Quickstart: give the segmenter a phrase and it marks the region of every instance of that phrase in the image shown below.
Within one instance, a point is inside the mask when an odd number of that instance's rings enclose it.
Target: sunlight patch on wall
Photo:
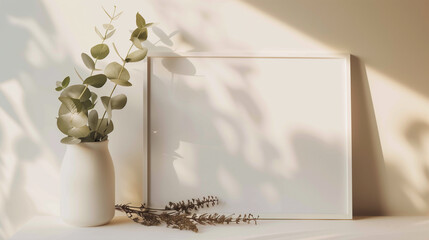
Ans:
[[[396,198],[396,201],[391,200],[387,200],[392,213],[405,213],[408,211],[412,211],[416,213],[428,213],[429,209],[429,150],[429,110],[429,100],[421,95],[400,84],[374,69],[367,67],[368,78],[373,80],[370,83],[371,90],[374,101],[374,105],[386,167],[387,179],[386,178],[387,199]],[[401,202],[398,198],[404,198]],[[408,202],[412,205],[403,204]]]
[[[59,170],[55,162],[55,157],[48,146],[43,141],[36,128],[27,113],[24,102],[25,96],[21,84],[15,79],[10,79],[0,83],[0,94],[4,95],[7,103],[11,105],[17,117],[15,118],[0,106],[0,128],[2,131],[2,139],[0,147],[0,178],[1,182],[0,189],[0,221],[7,236],[15,231],[18,224],[22,224],[26,220],[24,215],[28,215],[36,213],[43,214],[56,214],[58,207],[56,197],[58,193]],[[15,214],[14,218],[10,215],[11,211]]]

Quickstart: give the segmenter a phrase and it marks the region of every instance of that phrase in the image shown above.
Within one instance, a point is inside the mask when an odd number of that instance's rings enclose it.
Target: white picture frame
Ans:
[[[174,92],[179,93],[179,95],[187,98],[186,93],[191,88],[181,88],[174,84],[170,86],[163,85],[163,89],[159,89],[153,84],[154,78],[160,77],[161,82],[163,77],[167,76],[168,68],[172,71],[171,77],[168,81],[180,82],[182,80],[190,83],[197,82],[196,86],[191,87],[202,87],[207,90],[207,86],[199,85],[203,79],[210,78],[216,85],[218,75],[212,79],[212,76],[204,75],[208,73],[204,66],[208,65],[213,66],[221,65],[219,69],[209,71],[222,72],[222,67],[225,67],[229,64],[237,64],[245,68],[247,64],[243,63],[250,60],[258,69],[253,72],[270,75],[270,71],[266,71],[261,68],[270,68],[279,64],[286,64],[282,67],[278,66],[277,74],[292,74],[295,70],[300,73],[297,69],[303,68],[307,69],[305,61],[308,61],[308,67],[313,68],[305,71],[301,71],[308,79],[310,84],[312,80],[317,72],[321,77],[320,81],[331,81],[328,79],[335,79],[336,83],[332,83],[332,92],[329,92],[329,86],[319,90],[328,91],[325,95],[337,100],[341,99],[341,104],[337,105],[331,99],[326,101],[326,105],[336,105],[334,106],[327,106],[323,111],[329,114],[340,116],[342,120],[338,120],[338,124],[330,123],[327,120],[337,121],[337,118],[332,117],[322,118],[327,121],[325,124],[341,137],[335,141],[337,141],[335,146],[330,146],[328,142],[325,147],[329,149],[338,147],[338,149],[330,150],[325,151],[323,147],[312,151],[317,151],[311,156],[302,156],[309,161],[314,161],[314,155],[320,154],[316,152],[320,150],[323,157],[325,153],[325,159],[331,158],[331,150],[341,152],[338,156],[334,154],[334,157],[341,158],[341,162],[337,159],[335,160],[339,166],[333,165],[328,168],[323,164],[316,164],[322,171],[329,172],[332,167],[332,174],[327,174],[319,176],[313,178],[311,174],[315,172],[305,173],[299,176],[300,181],[306,177],[310,178],[309,183],[303,184],[298,182],[297,186],[307,186],[300,191],[296,188],[296,193],[306,192],[301,196],[296,198],[301,201],[293,202],[288,202],[288,204],[293,204],[285,207],[283,203],[277,199],[284,199],[282,194],[280,198],[273,191],[273,187],[270,187],[271,182],[268,182],[266,193],[268,195],[275,195],[276,202],[280,207],[281,211],[276,212],[274,207],[266,202],[261,206],[270,206],[271,210],[267,213],[263,212],[265,208],[259,207],[251,207],[252,203],[247,203],[247,201],[236,202],[234,206],[225,210],[224,206],[228,204],[228,201],[222,201],[224,196],[219,196],[221,201],[221,205],[213,210],[219,212],[228,214],[233,212],[238,213],[244,213],[248,208],[251,213],[258,215],[264,219],[352,219],[352,170],[351,119],[351,96],[350,87],[351,83],[350,70],[350,54],[335,53],[331,54],[307,53],[229,53],[225,54],[217,53],[192,52],[192,53],[158,52],[151,52],[147,58],[147,76],[144,87],[144,107],[145,111],[144,124],[145,153],[144,162],[144,177],[145,185],[143,191],[144,197],[144,201],[151,206],[156,206],[161,207],[169,201],[173,201],[189,199],[197,197],[201,197],[205,195],[203,193],[195,195],[199,191],[189,191],[189,194],[178,194],[174,193],[170,194],[161,194],[161,192],[167,192],[172,190],[166,187],[181,181],[176,179],[169,179],[169,177],[154,177],[159,175],[166,176],[170,176],[172,172],[161,172],[165,169],[161,166],[156,166],[157,173],[151,173],[155,165],[162,165],[162,157],[156,160],[155,164],[152,154],[155,150],[158,153],[163,150],[158,151],[157,148],[163,149],[163,144],[167,141],[157,141],[154,146],[152,134],[160,129],[152,129],[151,117],[154,115],[165,116],[174,123],[175,119],[166,113],[161,112],[173,109],[171,108],[164,109],[165,107],[157,106],[158,102],[153,99],[153,96],[160,99],[162,91],[167,89],[169,93]],[[195,147],[189,144],[185,141],[181,141],[180,137],[174,136],[175,132],[174,130],[167,133],[173,139],[178,139],[173,148],[177,147],[181,153],[177,153],[176,157],[183,158],[182,152],[185,156],[189,153],[194,151],[208,153],[206,157],[210,151],[204,150],[202,151],[198,150],[199,146]],[[332,182],[332,187],[327,183],[322,184],[327,193],[313,194],[306,187],[313,187],[315,191],[317,187],[311,185],[320,184],[320,179],[327,175],[338,179],[339,175],[343,177],[343,183],[339,184]],[[305,134],[302,136],[297,136],[295,140],[295,148],[304,148],[313,141],[320,145],[324,144],[323,140],[317,138],[313,139]],[[183,176],[192,175],[190,172],[186,173],[186,171],[194,171],[198,172],[200,170],[186,170],[188,165],[185,164],[179,168],[185,172],[179,173]],[[158,121],[156,123],[163,122],[156,128],[166,129],[170,129],[168,120]],[[282,189],[285,184],[277,184],[277,192],[285,194],[286,190]],[[322,204],[317,202],[323,201],[317,197],[329,196],[329,194],[338,194],[338,196],[325,197],[329,200],[324,200]],[[181,193],[186,192],[186,188],[180,189],[180,183],[173,188]],[[222,176],[225,178],[231,177],[231,174],[227,174],[220,172],[217,177]],[[250,112],[248,114],[262,114],[256,110],[252,113],[251,107],[248,107]],[[331,136],[329,131],[321,132],[327,136],[327,139]],[[318,104],[324,101],[320,99],[311,99]],[[294,179],[290,180],[286,173],[284,179],[293,183]],[[198,68],[204,68],[205,70],[201,76]],[[240,101],[252,101],[243,96]],[[250,208],[242,207],[243,202],[249,205]],[[315,209],[306,209],[306,207],[316,205]],[[290,69],[289,73],[282,72],[282,69]],[[294,124],[300,123],[299,118],[294,120]],[[200,124],[204,125],[204,121],[211,118],[204,118]],[[259,163],[249,163],[254,165],[253,168],[257,167]],[[307,162],[305,166],[310,167],[312,162]],[[312,109],[319,111],[324,105],[318,106],[318,109]],[[342,111],[335,112],[339,105]],[[194,179],[189,181],[197,182],[202,179]],[[308,123],[310,127],[315,127],[308,121],[303,121]],[[304,89],[301,85],[297,90],[302,91]],[[318,96],[324,96],[315,91],[313,92]],[[305,103],[303,107],[311,106],[311,104]],[[336,129],[335,126],[341,125],[341,129]],[[207,184],[204,189],[209,188],[211,184]],[[165,93],[166,98],[173,96]],[[271,175],[267,173],[261,179]],[[157,113],[155,114],[152,112],[155,107]],[[184,110],[176,106],[174,109]],[[297,115],[296,112],[300,108],[296,108],[294,114]],[[187,124],[182,124],[183,128],[187,127]],[[280,147],[284,143],[275,144]],[[291,84],[292,87],[297,84],[288,83],[284,84]],[[204,169],[200,172],[209,171],[208,169]],[[243,179],[239,184],[245,184]],[[290,184],[294,189],[296,184]],[[226,61],[225,66],[223,65],[222,61]],[[304,76],[300,79],[305,82]],[[224,184],[224,187],[229,187],[228,184]],[[194,91],[195,101],[197,95]],[[191,95],[188,100],[193,100]],[[299,171],[305,172],[306,168]],[[234,193],[233,188],[229,193]],[[151,92],[155,89],[155,95]],[[309,110],[309,116],[313,116]],[[178,179],[177,169],[175,169],[177,177]],[[249,190],[251,186],[245,186]],[[293,209],[299,209],[294,213]],[[190,61],[193,68],[188,64]],[[289,92],[292,96],[295,93]],[[305,113],[301,117],[305,118]],[[277,112],[272,110],[270,113]],[[210,139],[210,136],[204,136]],[[339,205],[338,209],[334,208]],[[168,139],[164,137],[162,140]],[[233,145],[237,143],[229,143]],[[307,199],[305,194],[309,196]],[[152,201],[153,197],[156,201]],[[319,87],[324,86],[319,84]],[[277,97],[282,95],[277,94]],[[271,96],[266,97],[271,99]],[[155,136],[155,139],[160,138]],[[243,160],[243,155],[240,160]],[[212,181],[219,181],[219,179],[215,180]],[[253,79],[251,81],[258,81]],[[185,92],[180,93],[181,90]],[[210,209],[203,209],[210,211]],[[167,87],[173,87],[170,89]],[[262,94],[268,94],[266,92]],[[304,91],[302,94],[306,94]],[[177,126],[173,127],[177,129]],[[307,150],[301,152],[307,152]],[[321,75],[326,74],[326,76]],[[227,153],[226,155],[230,157]],[[192,184],[188,182],[187,184]],[[300,203],[305,202],[305,204]]]

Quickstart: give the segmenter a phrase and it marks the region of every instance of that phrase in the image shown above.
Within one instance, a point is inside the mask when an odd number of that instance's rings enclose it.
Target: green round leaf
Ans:
[[[147,28],[136,28],[133,32],[131,36],[131,38],[136,37],[134,38],[138,38],[138,39],[143,41],[147,39],[148,35]]]
[[[148,51],[145,47],[144,49],[139,49],[129,54],[125,60],[127,62],[137,62],[143,60],[146,56]]]
[[[143,49],[143,47],[139,39],[135,37],[132,37],[130,40],[132,41],[134,46],[135,46],[139,49]]]
[[[108,120],[104,118],[105,119],[99,119],[98,123],[99,125],[98,131],[97,132],[103,136],[104,136],[112,132],[114,128],[113,121],[108,122]]]
[[[56,87],[55,90],[57,91],[61,91],[63,89],[60,85],[60,87]]]
[[[72,85],[64,89],[60,96],[63,97],[69,97],[74,99],[78,99],[84,89],[85,89],[85,91],[80,99],[81,102],[85,102],[86,101],[91,97],[91,94],[87,87],[84,85],[78,84],[80,85]]]
[[[102,96],[101,98],[100,96],[101,102],[102,100],[103,105],[105,108],[106,110],[107,108],[109,103],[110,97],[106,96]]]
[[[90,129],[94,131],[94,129],[95,131],[98,123],[98,112],[95,110],[93,110],[89,113],[88,118],[88,124]]]
[[[109,37],[113,36],[114,32],[115,34],[116,29],[114,29],[114,30],[110,32],[106,35],[106,39],[111,38]]]
[[[69,85],[70,81],[70,77],[69,76],[67,77],[63,80],[61,84],[63,88],[65,88]]]
[[[86,84],[90,85],[97,88],[101,88],[106,82],[107,80],[106,75],[102,74],[96,74],[98,75],[94,75],[87,78],[83,83]]]
[[[70,113],[70,112],[64,104],[61,104],[59,109],[58,114],[59,116]]]
[[[95,64],[91,57],[85,53],[82,53],[81,56],[82,59],[86,67],[87,67],[91,70],[95,70]]]
[[[126,81],[127,81],[130,79],[130,75],[126,68],[123,68],[120,64],[116,62],[112,62],[107,65],[104,71],[105,74],[107,78],[112,79],[120,79]]]
[[[67,126],[67,128],[78,127],[80,127],[86,125],[88,121],[88,119],[87,115],[83,112],[74,113],[68,112],[69,113],[62,114],[57,118],[60,119],[63,126]]]
[[[59,97],[59,99],[65,106],[69,112],[74,113],[80,112],[82,108],[82,106],[81,102],[77,99],[72,98],[68,97]]]
[[[87,136],[89,133],[89,129],[86,124],[88,120],[86,116],[86,115],[81,112],[82,113],[77,113],[73,114],[71,113],[62,115],[58,117],[57,121],[57,125],[60,131],[69,136],[72,136],[78,138]],[[86,133],[86,131],[85,127],[88,128],[88,133]]]
[[[92,92],[91,93],[91,99],[92,103],[96,103],[95,102],[97,98],[98,97],[96,93]]]
[[[82,102],[83,109],[88,110],[92,109],[94,106],[94,105],[90,100],[86,100],[88,101]]]
[[[113,30],[114,28],[115,27],[111,24],[103,24],[103,28],[107,30]]]
[[[142,28],[143,28],[146,23],[144,18],[138,13],[136,15],[136,23],[137,27]]]
[[[127,102],[127,98],[125,94],[120,94],[112,98],[111,99],[111,105],[112,109],[120,109],[124,108]]]
[[[94,58],[99,59],[104,59],[109,53],[109,47],[105,44],[99,44],[91,48],[91,54]]]
[[[85,125],[86,126],[78,127],[74,127],[70,129],[69,128],[68,135],[70,136],[78,138],[82,138],[88,136],[90,132],[89,127]]]
[[[62,139],[61,138],[61,143],[66,144],[77,144],[81,142],[82,141],[78,138],[67,136],[69,137],[66,137]]]
[[[128,80],[116,79],[109,79],[116,84],[123,86],[132,86],[132,85]]]
[[[112,108],[110,98],[111,97],[103,96],[101,97],[100,98],[106,110],[106,112],[108,116],[108,123],[109,123],[112,117]]]
[[[68,131],[71,127],[69,123],[67,122],[69,121],[65,121],[61,116],[57,118],[57,126],[60,131],[65,134],[68,135]]]

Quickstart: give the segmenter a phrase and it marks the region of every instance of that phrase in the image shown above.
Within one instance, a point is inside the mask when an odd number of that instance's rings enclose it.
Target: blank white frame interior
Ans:
[[[266,219],[352,219],[352,189],[350,67],[350,54],[273,54],[257,53],[235,54],[195,53],[151,53],[147,59],[147,78],[145,84],[145,150],[147,154],[144,159],[145,175],[144,201],[150,205],[162,207],[170,201],[184,200],[207,195],[217,195],[221,201],[219,206],[203,211],[226,213],[252,213]]]

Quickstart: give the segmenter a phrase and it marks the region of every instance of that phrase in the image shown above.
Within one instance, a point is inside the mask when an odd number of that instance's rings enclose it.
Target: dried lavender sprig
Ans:
[[[135,206],[131,206],[128,204],[119,204],[115,205],[116,210],[124,212],[131,219],[135,222],[143,225],[150,226],[160,225],[161,223],[165,223],[169,227],[184,230],[190,230],[196,232],[198,232],[197,224],[204,225],[228,224],[232,222],[239,224],[240,222],[249,223],[254,222],[256,225],[259,216],[255,217],[251,214],[240,215],[235,218],[233,214],[228,216],[215,213],[213,214],[209,214],[205,213],[200,215],[189,213],[193,210],[197,210],[205,206],[208,207],[218,204],[218,200],[217,197],[210,196],[201,200],[197,199],[188,200],[186,204],[184,201],[176,203],[171,203],[163,209],[159,209],[147,207],[143,203],[140,207]]]
[[[213,196],[206,196],[208,197],[203,197],[202,200],[198,198],[190,200],[187,200],[186,204],[185,201],[181,201],[174,203],[175,202],[170,202],[166,207],[165,205],[165,210],[174,210],[178,212],[182,212],[189,213],[192,211],[197,210],[201,208],[213,206],[218,205],[219,201],[217,197]]]

